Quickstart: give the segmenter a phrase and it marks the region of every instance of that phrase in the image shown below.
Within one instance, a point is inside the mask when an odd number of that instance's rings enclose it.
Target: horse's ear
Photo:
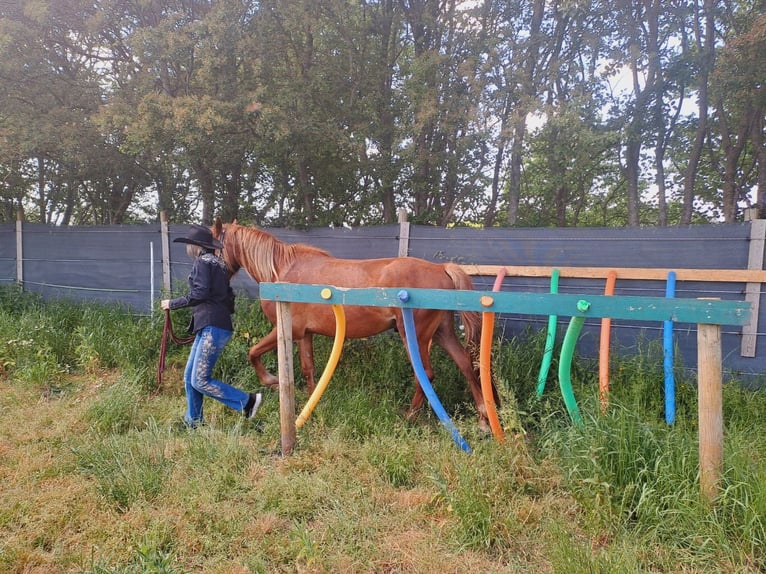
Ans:
[[[220,237],[222,233],[222,222],[220,217],[216,217],[212,228],[213,236],[216,238]]]
[[[238,221],[235,217],[232,222],[232,224],[237,225],[238,223]]]

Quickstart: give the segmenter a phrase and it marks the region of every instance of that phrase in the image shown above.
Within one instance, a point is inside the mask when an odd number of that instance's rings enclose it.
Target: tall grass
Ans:
[[[686,563],[701,567],[721,555],[730,563],[758,569],[766,568],[764,533],[766,522],[763,494],[766,487],[766,466],[763,455],[766,444],[754,430],[766,423],[765,391],[751,392],[732,381],[723,388],[726,411],[725,464],[720,494],[712,507],[700,497],[699,484],[696,392],[693,380],[677,378],[678,420],[673,426],[665,425],[662,416],[662,396],[659,390],[662,372],[655,348],[645,348],[641,356],[616,361],[609,411],[599,416],[594,392],[585,402],[585,410],[590,413],[582,427],[553,425],[546,430],[541,452],[557,457],[569,489],[591,518],[592,527],[623,530],[661,547],[673,549]]]
[[[415,386],[403,346],[394,335],[347,342],[332,383],[300,436],[295,455],[282,459],[279,452],[278,399],[268,390],[256,426],[213,402],[205,407],[210,425],[192,432],[176,427],[184,406],[181,373],[188,349],[170,346],[166,384],[157,390],[155,372],[162,317],[136,317],[123,309],[92,304],[48,303],[14,289],[0,290],[0,395],[2,448],[0,506],[0,570],[112,574],[140,572],[459,572],[759,572],[766,568],[766,394],[730,382],[724,387],[725,455],[720,494],[712,506],[699,497],[695,381],[677,369],[677,422],[671,427],[663,422],[661,350],[647,342],[637,356],[612,358],[610,408],[600,414],[595,367],[589,360],[575,360],[572,383],[584,418],[583,426],[572,425],[554,382],[539,399],[534,395],[545,336],[534,332],[494,345],[493,368],[503,402],[500,412],[507,433],[502,445],[477,431],[473,406],[461,375],[443,353],[434,352],[437,392],[475,451],[469,457],[457,449],[434,416],[425,410],[414,424],[402,419]],[[255,302],[238,298],[237,331],[218,364],[219,376],[245,389],[260,388],[246,357],[248,347],[270,329]],[[326,361],[332,341],[316,338],[318,370]],[[185,316],[174,317],[177,331],[185,324]],[[298,402],[308,397],[299,383]]]
[[[62,300],[54,304],[45,302],[36,295],[13,288],[1,289],[0,305],[0,365],[17,379],[40,385],[54,385],[61,382],[68,373],[80,371],[93,372],[102,369],[134,369],[156,361],[158,340],[161,326],[157,317],[148,318],[133,315],[125,308],[103,304]]]

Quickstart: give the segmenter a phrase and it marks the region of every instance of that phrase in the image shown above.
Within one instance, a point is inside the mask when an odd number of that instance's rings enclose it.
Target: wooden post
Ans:
[[[399,235],[399,240],[398,257],[406,257],[409,252],[409,244],[410,224],[407,220],[407,212],[405,208],[400,208],[398,212],[398,219],[400,228]]]
[[[283,457],[291,454],[296,443],[295,402],[292,345],[292,327],[291,306],[290,302],[278,301],[276,305],[277,314],[278,362],[281,444]]]
[[[755,357],[759,318],[759,306],[762,284],[757,282],[747,282],[745,290],[745,300],[751,304],[752,313],[750,323],[742,327],[741,356],[746,357]],[[766,220],[752,219],[750,223],[751,227],[750,233],[748,266],[748,270],[763,270],[764,248],[766,241]]]
[[[721,329],[720,325],[698,324],[698,412],[699,434],[700,483],[701,496],[711,504],[717,495],[720,475],[723,459],[722,369]]]
[[[160,212],[161,235],[162,267],[163,287],[166,293],[170,293],[171,289],[170,249],[169,240],[169,232],[167,214],[164,210]]]
[[[24,217],[23,212],[20,208],[17,212],[16,227],[16,264],[17,284],[23,286],[23,219]]]

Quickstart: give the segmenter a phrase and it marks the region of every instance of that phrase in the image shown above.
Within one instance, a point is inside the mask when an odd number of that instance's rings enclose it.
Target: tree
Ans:
[[[681,224],[687,225],[691,223],[694,206],[694,201],[698,170],[708,130],[709,102],[708,90],[709,86],[709,77],[714,63],[715,51],[715,37],[714,0],[705,0],[701,10],[697,2],[693,2],[692,21],[692,28],[694,32],[694,43],[691,52],[691,61],[695,70],[698,106],[697,123],[685,171],[683,186],[683,209],[681,219]],[[689,44],[684,41],[683,46],[685,52],[689,53]]]
[[[39,0],[12,0],[0,6],[0,214],[5,222],[22,206],[33,220],[63,223],[114,223],[155,218],[162,209],[175,221],[210,221],[215,213],[229,219],[276,225],[362,225],[396,221],[398,208],[408,206],[414,221],[433,225],[474,224],[672,224],[714,219],[735,220],[757,186],[757,205],[766,203],[763,84],[763,1],[719,3],[708,0],[639,1],[447,0],[263,0],[255,3],[236,0]],[[612,82],[628,72],[629,88],[610,92]]]
[[[739,201],[748,201],[747,195],[752,186],[757,186],[756,203],[763,208],[766,195],[765,178],[764,121],[766,114],[766,13],[753,18],[747,10],[745,14],[734,14],[744,30],[729,40],[720,53],[712,78],[716,114],[723,154],[722,163],[722,207],[724,222],[735,222]],[[751,170],[743,160],[755,163]]]

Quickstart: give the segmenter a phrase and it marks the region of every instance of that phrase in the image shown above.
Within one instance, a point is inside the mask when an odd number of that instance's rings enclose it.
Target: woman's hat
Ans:
[[[199,225],[193,225],[185,237],[180,237],[173,240],[175,242],[197,245],[206,249],[217,250],[223,249],[223,245],[217,239],[213,238],[211,230],[207,227]]]

